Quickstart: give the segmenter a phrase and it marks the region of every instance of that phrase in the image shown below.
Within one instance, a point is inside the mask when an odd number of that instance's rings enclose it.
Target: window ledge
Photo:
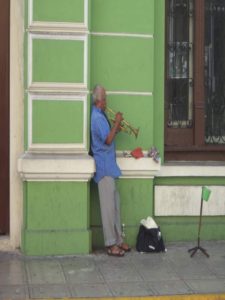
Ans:
[[[169,162],[162,165],[158,173],[157,172],[157,177],[187,177],[191,176],[192,177],[225,177],[225,163],[223,162],[213,162],[207,161],[208,162],[203,162],[197,161],[199,162]]]
[[[160,162],[158,163],[154,162],[153,158],[148,157],[144,157],[137,159],[136,159],[132,157],[123,157],[119,155],[117,155],[117,161],[118,165],[121,170],[122,174],[122,178],[152,178],[156,176],[157,175],[159,171],[161,166]]]

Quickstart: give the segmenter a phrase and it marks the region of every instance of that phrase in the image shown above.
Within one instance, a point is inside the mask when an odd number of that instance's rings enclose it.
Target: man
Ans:
[[[121,229],[120,216],[120,203],[119,194],[116,188],[115,178],[120,176],[121,172],[116,162],[116,157],[114,139],[116,135],[120,130],[120,124],[123,119],[122,115],[119,111],[115,116],[115,120],[112,129],[105,113],[106,105],[106,91],[102,86],[98,85],[93,89],[93,105],[91,117],[91,148],[96,166],[96,172],[94,176],[94,180],[98,185],[100,204],[103,229],[104,239],[108,255],[119,256],[124,256],[125,252],[130,251],[129,246],[123,242]]]

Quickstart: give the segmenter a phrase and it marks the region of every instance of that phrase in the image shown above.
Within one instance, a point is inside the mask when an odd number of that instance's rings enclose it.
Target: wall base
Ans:
[[[41,231],[23,230],[22,237],[22,252],[26,255],[35,255],[39,256],[50,255],[64,255],[83,254],[87,254],[91,251],[90,247],[91,243],[91,230],[83,230],[61,231]]]

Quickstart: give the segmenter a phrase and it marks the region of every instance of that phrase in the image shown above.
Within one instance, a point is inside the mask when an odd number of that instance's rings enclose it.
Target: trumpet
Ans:
[[[135,128],[129,124],[126,120],[122,120],[120,124],[120,130],[130,135],[134,135],[136,139],[139,133],[139,128]],[[111,109],[112,108],[106,107],[106,112],[110,122],[113,124],[115,123],[115,117],[116,113]]]

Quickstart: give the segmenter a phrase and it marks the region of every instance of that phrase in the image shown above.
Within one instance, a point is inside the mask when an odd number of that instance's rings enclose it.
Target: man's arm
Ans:
[[[120,124],[123,119],[122,113],[118,112],[115,116],[115,120],[114,125],[111,129],[109,134],[106,139],[105,143],[108,145],[110,145],[114,139],[116,134],[120,129]]]

